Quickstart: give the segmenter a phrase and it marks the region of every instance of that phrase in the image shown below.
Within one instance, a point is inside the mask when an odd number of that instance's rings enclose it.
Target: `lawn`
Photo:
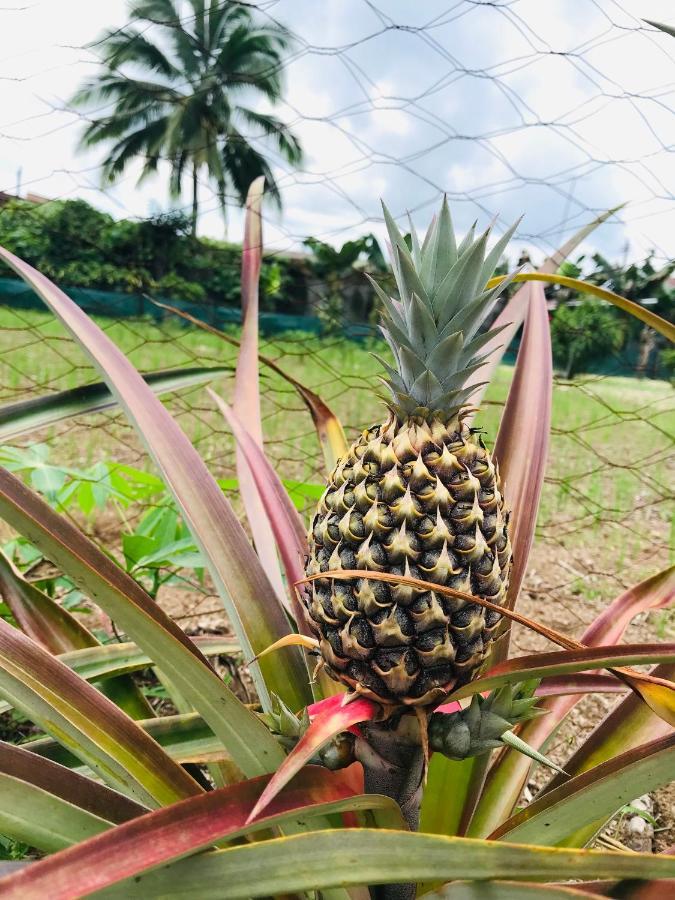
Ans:
[[[538,528],[538,543],[526,586],[533,603],[545,597],[575,606],[572,614],[564,617],[569,628],[588,617],[578,601],[610,600],[622,588],[666,565],[673,533],[671,497],[675,391],[665,382],[616,377],[587,376],[570,383],[555,381],[553,401],[553,432]],[[262,343],[261,350],[290,374],[319,393],[344,422],[348,437],[382,416],[383,406],[378,396],[378,364],[365,346],[331,337],[320,340],[302,334],[288,334]],[[48,313],[0,309],[0,401],[5,402],[69,387],[97,379],[88,361]],[[99,320],[108,333],[141,371],[189,365],[235,365],[235,349],[217,337],[169,320],[163,322]],[[322,462],[311,419],[293,388],[264,366],[261,373],[267,450],[283,478],[320,483]],[[35,437],[50,444],[52,460],[64,465],[88,465],[101,459],[113,459],[147,468],[148,462],[120,413],[87,417],[48,429]],[[195,388],[166,400],[217,476],[232,477],[233,446],[228,432],[202,388]],[[491,384],[475,424],[484,428],[486,442],[493,442],[513,369],[501,366]],[[233,381],[228,375],[216,387],[229,395]]]

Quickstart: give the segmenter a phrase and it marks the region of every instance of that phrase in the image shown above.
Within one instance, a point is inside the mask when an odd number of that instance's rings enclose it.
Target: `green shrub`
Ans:
[[[593,360],[597,360],[607,354],[616,352],[623,346],[625,334],[624,323],[616,318],[612,310],[594,300],[584,300],[578,306],[562,305],[557,308],[551,320],[551,333],[554,361],[562,370],[566,378],[570,378]]]
[[[664,371],[665,377],[669,379],[675,387],[675,349],[669,348],[661,351],[659,358],[660,364]]]

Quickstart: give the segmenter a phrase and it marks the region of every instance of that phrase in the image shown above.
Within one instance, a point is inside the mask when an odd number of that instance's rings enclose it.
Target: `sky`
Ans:
[[[625,202],[626,206],[582,247],[588,253],[596,249],[615,260],[640,259],[653,250],[658,261],[675,256],[675,39],[651,30],[639,17],[675,24],[673,0],[422,0],[260,0],[259,15],[285,23],[297,37],[287,65],[285,102],[275,109],[302,140],[306,160],[297,172],[271,156],[282,191],[283,213],[265,209],[265,243],[280,251],[298,249],[310,234],[337,245],[369,230],[384,236],[379,202],[382,197],[397,218],[409,210],[417,228],[423,233],[443,192],[447,192],[458,231],[465,231],[476,218],[483,227],[495,217],[497,233],[524,214],[513,245],[512,257],[527,246],[535,262],[601,211]],[[139,186],[136,182],[140,166],[132,167],[115,187],[101,187],[101,150],[82,152],[78,147],[84,116],[68,104],[76,88],[99,69],[95,41],[105,28],[121,28],[127,20],[127,0],[0,0],[0,190],[34,192],[49,198],[83,198],[117,217],[144,217],[175,206],[188,207],[189,197],[170,199],[165,171]],[[223,226],[211,185],[201,182],[200,234],[222,238]],[[241,214],[231,210],[228,236],[235,241],[241,236]]]

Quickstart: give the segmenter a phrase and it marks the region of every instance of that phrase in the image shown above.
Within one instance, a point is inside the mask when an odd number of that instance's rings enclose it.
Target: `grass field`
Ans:
[[[527,581],[533,598],[542,593],[593,600],[604,596],[606,602],[623,587],[667,565],[673,532],[672,513],[673,452],[675,393],[669,383],[627,378],[590,376],[571,383],[555,382],[553,402],[553,435],[538,527],[539,543]],[[349,437],[381,417],[383,406],[376,394],[378,365],[364,346],[329,338],[322,340],[291,334],[261,344],[261,350],[297,379],[316,390],[343,420]],[[0,310],[0,402],[8,402],[97,380],[89,362],[48,313]],[[188,365],[235,365],[235,350],[216,336],[172,322],[101,320],[101,324],[139,369],[146,371]],[[321,481],[321,458],[311,420],[293,388],[265,367],[261,371],[267,448],[281,476],[314,483]],[[51,444],[53,460],[61,464],[88,464],[103,458],[149,466],[120,413],[85,418],[49,429],[36,437]],[[232,441],[204,391],[198,387],[166,400],[217,476],[232,476]],[[486,442],[493,442],[513,370],[502,365],[489,389],[476,424],[484,427]],[[230,376],[216,386],[226,394],[232,389]]]

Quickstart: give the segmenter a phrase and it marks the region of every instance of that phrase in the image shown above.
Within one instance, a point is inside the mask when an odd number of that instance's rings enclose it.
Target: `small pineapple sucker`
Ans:
[[[318,505],[310,534],[309,575],[338,570],[366,570],[414,577],[503,604],[506,592],[511,558],[507,515],[496,468],[480,437],[465,423],[467,403],[475,389],[466,387],[467,378],[486,362],[480,350],[498,331],[478,332],[506,283],[487,291],[486,286],[516,225],[488,251],[489,229],[476,239],[473,230],[458,245],[446,200],[420,246],[411,223],[410,248],[385,207],[398,298],[390,297],[372,281],[382,306],[381,330],[392,351],[395,366],[382,361],[389,413],[387,420],[364,431],[336,466]],[[470,680],[483,662],[501,616],[475,603],[420,589],[365,579],[339,580],[324,578],[311,582],[305,600],[328,674],[355,692],[377,701],[390,711],[409,706],[434,707],[453,689]]]

